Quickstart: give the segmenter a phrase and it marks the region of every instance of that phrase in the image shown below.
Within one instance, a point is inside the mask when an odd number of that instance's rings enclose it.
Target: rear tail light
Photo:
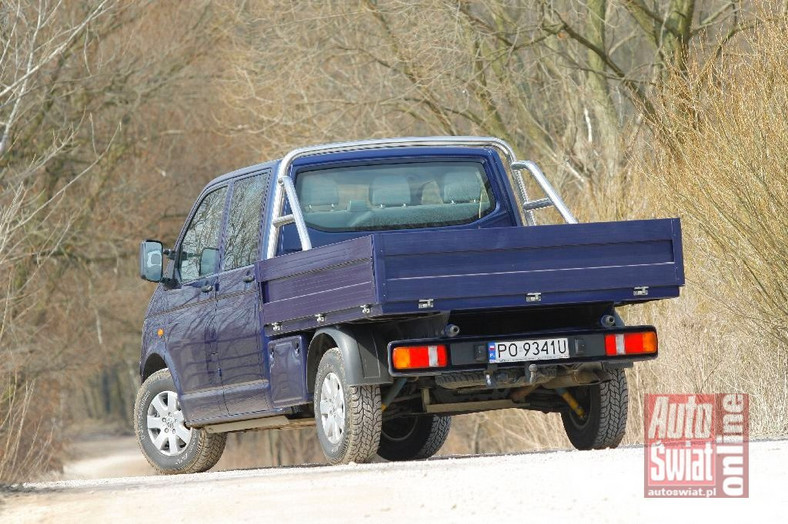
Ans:
[[[652,331],[643,332],[610,334],[605,335],[605,353],[609,356],[637,354],[649,354],[657,352],[658,345],[656,332]]]
[[[448,365],[447,348],[445,345],[426,345],[424,346],[404,346],[394,348],[392,356],[393,367],[398,370],[411,369],[419,369],[440,367],[444,367]]]

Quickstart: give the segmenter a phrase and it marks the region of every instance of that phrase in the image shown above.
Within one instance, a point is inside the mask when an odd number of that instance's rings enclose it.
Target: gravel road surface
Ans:
[[[226,471],[176,476],[134,476],[27,484],[0,491],[0,523],[95,523],[152,522],[168,523],[227,522],[433,523],[584,522],[660,523],[705,522],[785,522],[785,507],[788,500],[788,441],[762,441],[750,443],[750,499],[645,499],[643,495],[644,454],[640,447],[588,452],[572,451],[535,452],[512,455],[442,458],[418,462],[272,468]],[[104,474],[137,459],[117,449],[102,461],[93,456],[92,463],[71,465],[73,475],[98,471]]]

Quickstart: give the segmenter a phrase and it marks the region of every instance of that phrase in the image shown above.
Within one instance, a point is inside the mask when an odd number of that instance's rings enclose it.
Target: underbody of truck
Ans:
[[[633,367],[634,362],[658,357],[656,331],[652,326],[625,326],[611,304],[588,304],[579,306],[561,306],[534,308],[530,310],[468,311],[407,317],[382,318],[348,324],[337,328],[358,342],[368,359],[367,368],[387,369],[387,383],[381,386],[382,421],[425,414],[452,415],[499,409],[514,408],[558,413],[570,410],[581,418],[588,409],[588,399],[575,399],[572,388],[603,383],[611,379],[611,372]],[[277,345],[298,345],[311,338],[310,354],[320,354],[336,346],[336,341],[327,335],[298,337],[282,337]],[[315,422],[312,405],[297,407],[280,420],[282,428],[298,421],[297,427]],[[314,373],[306,379],[305,387],[314,382]],[[246,427],[254,427],[255,421],[249,421]]]

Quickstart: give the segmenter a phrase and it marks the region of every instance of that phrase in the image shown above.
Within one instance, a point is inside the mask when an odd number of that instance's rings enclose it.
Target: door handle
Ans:
[[[247,275],[243,277],[243,282],[248,283],[252,283],[250,282],[254,281],[254,275]]]
[[[207,284],[201,287],[201,291],[204,293],[208,293],[212,291],[214,288],[213,284]]]

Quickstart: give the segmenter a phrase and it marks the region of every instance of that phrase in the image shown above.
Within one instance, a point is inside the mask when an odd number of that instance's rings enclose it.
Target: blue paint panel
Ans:
[[[644,265],[632,267],[625,266],[598,268],[584,268],[561,270],[519,271],[509,271],[496,274],[480,274],[466,273],[407,279],[388,280],[385,301],[391,301],[424,298],[434,299],[509,295],[519,293],[523,295],[530,292],[546,293],[629,288],[631,293],[632,288],[643,285],[652,286],[662,285],[675,279],[675,272],[672,264],[667,265]],[[461,271],[466,268],[451,266],[452,271]]]
[[[582,269],[605,266],[615,260],[618,265],[650,265],[662,262],[673,266],[673,250],[670,240],[648,242],[601,245],[596,249],[578,245],[562,247],[528,248],[490,251],[474,250],[455,252],[450,255],[452,264],[450,268],[446,267],[447,253],[419,253],[415,255],[399,255],[389,256],[386,248],[386,261],[387,279],[394,280],[434,276],[445,274],[448,269],[455,275],[462,270],[465,274],[488,275],[512,269],[518,272],[529,272],[534,273],[553,270],[572,270],[580,264]]]
[[[316,327],[315,317],[305,317],[292,320],[288,320],[283,326],[283,330],[279,332],[274,332],[271,328],[270,324],[266,324],[265,329],[265,333],[267,337],[273,337],[280,336],[283,332],[288,333],[293,333],[311,330]],[[326,313],[326,318],[325,325],[335,325],[358,320],[361,315],[359,313],[360,309],[356,307],[344,310]],[[382,315],[384,311],[380,305],[372,305],[370,312],[366,317],[371,318]],[[411,310],[413,306],[409,306]]]
[[[685,281],[683,258],[683,243],[681,231],[680,219],[672,219],[672,238],[674,246],[674,257],[677,262],[676,267],[676,279],[683,285]]]
[[[302,404],[308,401],[308,393],[306,381],[306,367],[305,362],[307,350],[307,343],[302,335],[269,342],[270,368],[273,405],[278,408]]]
[[[262,316],[265,324],[307,317],[355,308],[360,312],[359,305],[376,303],[372,261],[372,238],[367,236],[348,241],[258,262],[256,266],[257,279],[261,282],[264,300]]]
[[[363,260],[352,262],[346,265],[338,266],[308,273],[303,273],[290,277],[283,278],[270,282],[267,291],[267,301],[274,302],[292,300],[298,297],[312,297],[311,301],[317,299],[321,292],[345,289],[360,284],[369,284],[372,280],[372,260]],[[333,298],[341,301],[342,297]]]
[[[668,298],[674,298],[679,296],[679,287],[666,287],[650,288],[648,297],[634,297],[631,288],[614,289],[594,291],[584,291],[556,292],[542,295],[542,300],[537,304],[524,303],[524,295],[520,293],[501,295],[492,295],[477,297],[444,298],[435,300],[433,309],[427,311],[478,310],[505,309],[559,305],[593,303],[613,303],[617,305],[630,304]],[[402,301],[388,301],[380,307],[379,315],[403,314],[426,311],[416,309],[415,300],[410,299]],[[303,324],[301,329],[307,329]]]
[[[684,281],[679,219],[464,230],[385,232],[257,263],[257,275],[264,289],[265,305],[263,315],[265,324],[284,322],[283,333],[317,327],[313,315],[326,314],[326,324],[385,314],[406,314],[465,309],[526,307],[597,302],[624,304],[677,296]],[[430,298],[434,301],[432,309],[418,309],[418,300]],[[535,292],[541,293],[541,302],[527,303],[524,295]],[[635,296],[634,287],[649,286],[648,296]],[[359,307],[371,303],[373,311],[365,315]]]
[[[353,261],[362,260],[369,260],[372,240],[369,235],[358,238],[324,246],[319,249],[282,255],[268,260],[264,260],[256,262],[256,276],[258,281],[269,281],[318,270],[323,270],[333,266],[346,264]]]
[[[266,303],[263,312],[263,320],[266,325],[276,322],[280,322],[295,319],[312,317],[316,315],[345,310],[353,308],[357,310],[356,318],[364,318],[360,311],[361,305],[374,303],[374,297],[370,290],[373,285],[371,279],[365,282],[353,285],[344,286],[334,289],[328,289],[309,295],[294,297],[288,300]],[[311,326],[316,328],[319,324],[313,317]],[[335,323],[331,320],[326,319],[325,324]]]
[[[215,283],[215,276],[185,284],[181,287],[167,291],[167,301],[170,309],[166,314],[166,325],[162,326],[165,333],[165,340],[170,361],[178,376],[181,400],[187,420],[191,421],[209,418],[226,414],[219,373],[218,357],[216,350],[216,330],[215,317],[216,301],[214,293],[205,293],[200,290],[203,285]]]
[[[264,351],[260,337],[260,322],[257,312],[257,290],[254,282],[245,282],[244,277],[251,274],[252,267],[248,266],[222,273],[219,278],[216,319],[218,338],[217,346],[221,373],[224,399],[229,415],[267,411],[271,408],[268,373],[264,359]]]
[[[679,223],[679,219],[647,220],[531,226],[520,228],[505,228],[478,230],[448,231],[434,231],[427,240],[419,231],[395,232],[384,235],[379,239],[387,256],[408,255],[415,253],[441,253],[445,254],[472,251],[481,251],[488,253],[498,250],[509,250],[521,248],[546,248],[553,247],[609,245],[655,241],[676,241],[674,229]],[[586,256],[593,256],[594,251],[590,250]]]

